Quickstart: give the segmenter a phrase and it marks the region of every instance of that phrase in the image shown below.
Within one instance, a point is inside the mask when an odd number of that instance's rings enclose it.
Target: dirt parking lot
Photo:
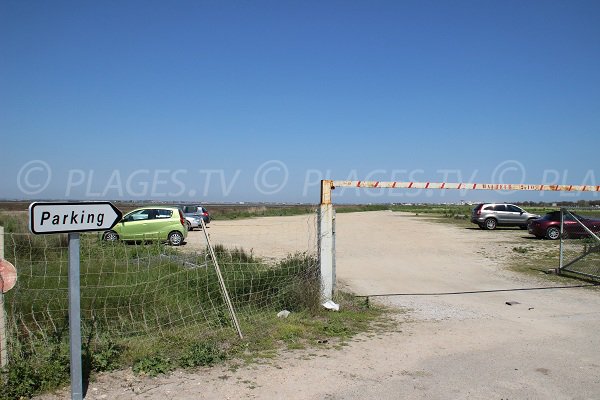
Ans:
[[[319,349],[286,352],[273,360],[231,371],[225,366],[202,370],[195,374],[180,372],[152,379],[122,373],[104,375],[90,385],[88,399],[245,399],[600,399],[600,292],[588,289],[556,289],[439,296],[390,296],[377,299],[397,309],[398,329],[362,335],[341,350]],[[551,285],[546,279],[509,272],[505,266],[515,240],[528,234],[514,229],[491,232],[434,222],[405,214],[383,211],[337,215],[337,274],[340,287],[365,295],[399,293],[446,292],[534,287]],[[306,229],[314,223],[313,216],[263,218],[237,221],[214,221],[209,228],[212,242],[252,249],[256,254],[275,255],[315,248],[315,233]],[[202,245],[202,232],[192,232],[188,238],[188,250]],[[506,301],[519,302],[510,307]]]

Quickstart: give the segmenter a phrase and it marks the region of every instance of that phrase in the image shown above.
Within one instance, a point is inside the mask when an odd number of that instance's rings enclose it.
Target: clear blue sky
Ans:
[[[600,185],[600,1],[125,1],[80,2],[72,1],[4,1],[0,3],[0,186],[0,198],[143,198],[212,201],[279,201],[318,202],[318,179],[400,180],[449,181],[552,183]],[[483,193],[423,193],[374,196],[348,190],[337,199],[346,202],[490,200],[569,200],[557,195]],[[577,199],[600,199],[589,194]]]

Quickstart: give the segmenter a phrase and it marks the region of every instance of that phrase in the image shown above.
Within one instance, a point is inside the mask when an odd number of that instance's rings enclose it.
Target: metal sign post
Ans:
[[[81,400],[83,396],[82,371],[81,330],[80,301],[80,233],[69,233],[68,237],[69,257],[69,270],[68,279],[69,285],[68,289],[69,293],[69,323],[70,345],[70,361],[71,383],[71,396],[72,400]]]
[[[83,400],[81,328],[80,279],[80,232],[101,231],[111,229],[122,217],[122,213],[110,202],[47,203],[37,202],[31,204],[29,208],[29,226],[32,234],[68,233],[69,267],[68,277],[70,354],[71,394],[71,400]]]

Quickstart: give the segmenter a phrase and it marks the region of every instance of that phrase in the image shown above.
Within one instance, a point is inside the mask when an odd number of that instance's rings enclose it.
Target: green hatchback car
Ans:
[[[148,206],[136,209],[126,214],[112,229],[105,232],[102,237],[104,241],[115,241],[119,240],[128,241],[143,241],[156,240],[165,241],[174,246],[178,246],[182,244],[187,236],[186,220],[181,210],[175,207]]]

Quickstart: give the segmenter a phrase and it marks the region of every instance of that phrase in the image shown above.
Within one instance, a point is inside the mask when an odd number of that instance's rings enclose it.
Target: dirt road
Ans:
[[[395,296],[380,298],[386,303],[409,311],[397,315],[402,322],[398,331],[382,333],[374,337],[362,336],[341,350],[314,350],[287,352],[268,364],[245,367],[233,372],[224,367],[203,370],[195,374],[180,372],[155,379],[106,374],[90,385],[88,398],[153,399],[541,399],[600,399],[600,292],[582,288],[440,296]],[[386,212],[338,214],[337,223],[337,274],[340,284],[358,294],[445,292],[518,288],[549,285],[543,281],[505,271],[503,263],[514,238],[527,234],[521,230],[507,230],[490,232],[425,221],[405,214]],[[233,243],[260,254],[274,254],[306,249],[314,244],[314,234],[306,234],[307,216],[220,222],[215,220],[209,229],[214,243]],[[190,248],[200,245],[201,232],[193,232],[188,239]],[[520,304],[505,305],[509,300]]]

